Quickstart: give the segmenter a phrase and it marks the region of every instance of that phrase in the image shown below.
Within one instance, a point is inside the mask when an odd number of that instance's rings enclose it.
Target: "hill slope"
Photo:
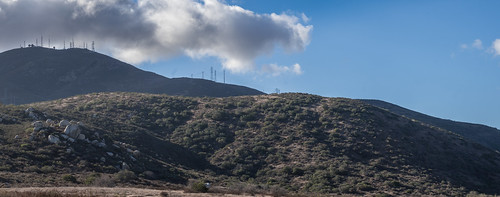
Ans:
[[[54,185],[58,186],[84,184],[97,173],[103,176],[114,173],[120,174],[119,169],[131,169],[140,178],[118,183],[129,184],[162,185],[166,183],[184,183],[189,179],[208,180],[223,187],[254,190],[266,188],[280,188],[285,190],[304,193],[359,194],[367,195],[384,193],[394,195],[463,195],[473,190],[493,194],[500,193],[500,154],[453,133],[412,120],[356,100],[337,98],[330,98],[301,94],[290,94],[213,98],[193,98],[133,93],[97,93],[23,106],[0,106],[0,116],[4,119],[0,124],[0,184],[39,186]],[[71,141],[62,135],[64,128],[46,124],[38,131],[33,133],[33,118],[43,120],[50,119],[59,121],[63,119],[81,121],[81,133],[85,135],[82,140]],[[73,174],[78,182],[73,183],[63,181],[60,174]],[[52,144],[46,139],[50,135],[58,137],[62,143]],[[35,109],[25,112],[29,105]]]
[[[434,117],[410,110],[390,103],[378,100],[361,100],[364,102],[387,110],[393,113],[413,119],[423,122],[427,124],[445,129],[452,132],[456,133],[492,149],[500,151],[500,130],[490,127],[484,125],[453,121]]]
[[[7,104],[20,104],[57,99],[75,95],[96,92],[109,92],[118,91],[129,92],[162,93],[172,95],[221,97],[227,96],[250,95],[258,95],[263,93],[253,89],[241,86],[217,83],[208,80],[184,78],[170,79],[151,72],[147,72],[107,56],[84,49],[76,49],[58,50],[39,47],[31,47],[12,50],[0,53],[0,102]]]

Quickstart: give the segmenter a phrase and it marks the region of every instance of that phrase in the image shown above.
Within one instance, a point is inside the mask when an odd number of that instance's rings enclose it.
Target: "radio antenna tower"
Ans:
[[[41,47],[43,47],[43,35],[41,35],[41,39],[40,44],[41,42]]]
[[[211,72],[210,80],[213,81],[213,67],[210,68]]]
[[[95,51],[95,44],[93,40],[92,42],[92,51],[96,52]]]
[[[202,79],[204,79],[204,72],[202,70]]]
[[[217,80],[216,74],[216,70],[214,70],[214,82],[218,81]]]
[[[63,42],[63,49],[66,49],[65,44],[65,39]]]

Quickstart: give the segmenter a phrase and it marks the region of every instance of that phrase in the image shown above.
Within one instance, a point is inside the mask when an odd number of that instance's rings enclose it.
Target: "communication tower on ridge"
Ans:
[[[210,80],[213,81],[213,67],[211,67],[210,70],[211,71]]]

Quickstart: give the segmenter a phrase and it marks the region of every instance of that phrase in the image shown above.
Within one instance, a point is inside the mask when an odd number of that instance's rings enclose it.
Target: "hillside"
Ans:
[[[173,95],[194,96],[200,97],[204,96],[217,97],[248,95],[259,95],[263,93],[254,89],[236,85],[224,84],[202,79],[180,78],[171,79],[149,72],[141,70],[133,66],[107,56],[85,49],[71,48],[73,49],[60,50],[38,47],[30,47],[10,50],[0,54],[0,102],[6,104],[22,104],[57,99],[82,94],[97,92],[112,92],[116,91],[129,92],[158,93]]]
[[[248,193],[261,192],[317,194],[398,195],[462,195],[475,191],[492,194],[500,194],[500,154],[451,132],[407,118],[357,100],[338,98],[327,98],[304,94],[289,94],[212,98],[196,98],[135,93],[95,93],[45,102],[19,106],[7,105],[0,106],[0,116],[4,119],[0,123],[0,186],[67,186],[97,184],[104,185],[146,185],[150,187],[162,187],[166,184],[186,184],[189,179],[210,181],[213,185],[230,190],[240,190]],[[84,137],[73,141],[61,134],[65,127],[59,127],[56,123],[62,120],[74,120],[73,124]],[[60,141],[57,145],[48,141],[48,136],[57,137]],[[42,125],[34,124],[35,118],[47,123]],[[76,177],[73,182],[63,175]],[[102,179],[111,176],[115,179]]]
[[[476,142],[492,149],[500,151],[500,130],[490,127],[484,125],[461,122],[443,119],[434,117],[404,108],[384,101],[376,100],[362,100],[362,101],[375,106],[380,107],[389,111],[393,113],[423,122],[428,124],[434,126],[448,130],[461,135]]]

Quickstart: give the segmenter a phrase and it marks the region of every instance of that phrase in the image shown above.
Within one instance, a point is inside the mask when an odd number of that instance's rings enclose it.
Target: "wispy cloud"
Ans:
[[[217,57],[225,68],[235,72],[244,72],[256,70],[254,61],[258,56],[271,54],[277,46],[288,52],[300,52],[310,43],[313,26],[301,23],[309,20],[306,15],[296,16],[285,14],[267,13],[261,14],[216,0],[33,0],[0,0],[0,49],[4,50],[16,46],[24,41],[35,42],[35,38],[42,34],[52,39],[52,44],[62,48],[63,40],[96,41],[99,51],[107,51],[112,55],[127,62],[134,64],[165,59],[180,55],[187,55],[194,58],[209,56]]]
[[[475,39],[470,45],[466,44],[461,44],[460,47],[462,49],[467,49],[469,48],[476,49],[480,50],[483,49],[483,45],[481,40],[479,39]]]
[[[480,39],[476,39],[476,41],[475,39],[471,46],[474,48],[479,49],[483,49],[482,41]]]
[[[297,75],[301,75],[303,72],[301,66],[297,63],[291,66],[280,66],[276,64],[271,64],[262,66],[261,70],[263,73],[267,73],[272,75],[273,76],[278,76],[284,74],[289,73]]]

